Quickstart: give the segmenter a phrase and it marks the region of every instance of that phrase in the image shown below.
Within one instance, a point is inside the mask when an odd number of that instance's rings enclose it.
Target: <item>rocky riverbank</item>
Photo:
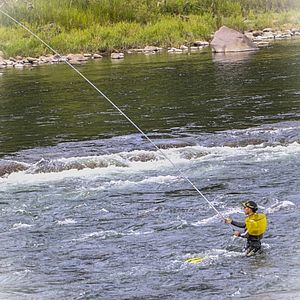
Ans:
[[[38,57],[12,57],[8,59],[4,59],[4,55],[0,50],[0,68],[16,68],[33,67],[46,64],[52,64],[68,62],[74,65],[83,63],[93,59],[100,59],[104,56],[98,53],[70,54],[61,56],[57,54]],[[300,37],[300,28],[294,28],[290,30],[278,31],[271,28],[264,28],[266,29],[255,31],[248,31],[243,34],[260,47],[268,46],[272,42],[276,40],[282,40],[291,39],[295,37]],[[142,53],[147,55],[159,53],[165,51],[169,53],[183,53],[197,51],[201,50],[205,47],[211,46],[208,41],[195,41],[191,46],[183,45],[178,48],[174,47],[166,49],[153,46],[147,46],[141,49],[130,49],[126,50],[126,54],[138,53]],[[109,55],[111,59],[124,59],[125,56],[123,52],[116,51],[112,53],[103,55]]]

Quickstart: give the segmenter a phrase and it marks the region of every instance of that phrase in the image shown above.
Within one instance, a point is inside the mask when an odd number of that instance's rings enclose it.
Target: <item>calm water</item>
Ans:
[[[299,200],[300,184],[300,40],[278,43],[254,53],[214,56],[207,51],[190,54],[173,55],[127,56],[124,61],[111,62],[105,59],[78,67],[90,79],[131,118],[136,122],[175,164],[175,168],[157,151],[112,107],[65,65],[55,65],[23,70],[0,70],[0,299],[300,299],[300,241]],[[248,259],[241,254],[245,241],[231,238],[232,232],[192,187],[178,175],[178,169],[188,176],[222,214],[232,216],[240,220],[244,218],[240,204],[242,200],[251,199],[259,203],[260,209],[268,214],[269,228],[263,240],[264,254]],[[200,264],[188,264],[184,260],[197,256],[205,257]]]

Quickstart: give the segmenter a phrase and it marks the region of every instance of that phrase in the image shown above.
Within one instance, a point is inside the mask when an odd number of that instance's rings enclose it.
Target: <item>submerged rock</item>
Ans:
[[[12,161],[4,160],[0,160],[0,177],[3,177],[4,175],[8,175],[12,173],[27,170],[29,167],[29,165],[23,163]]]
[[[212,51],[215,52],[219,53],[224,52],[233,52],[250,51],[257,50],[258,48],[247,36],[235,30],[229,28],[225,26],[222,26],[215,34],[213,39],[211,43]]]

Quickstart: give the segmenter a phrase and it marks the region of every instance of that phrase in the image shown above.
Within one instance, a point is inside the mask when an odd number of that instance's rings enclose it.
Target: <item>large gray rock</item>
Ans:
[[[233,52],[250,51],[257,50],[258,48],[248,37],[241,33],[235,30],[229,28],[225,26],[222,26],[214,35],[214,37],[211,43],[212,51],[215,52],[219,53],[224,52]]]

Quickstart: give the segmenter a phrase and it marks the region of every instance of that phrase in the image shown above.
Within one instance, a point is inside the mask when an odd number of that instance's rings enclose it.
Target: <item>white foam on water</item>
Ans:
[[[196,222],[191,223],[191,225],[197,227],[213,223],[219,220],[220,220],[220,219],[219,215],[214,215],[214,216],[203,219]]]
[[[78,239],[73,239],[76,240],[83,241],[85,240],[92,239],[96,238],[105,239],[109,237],[115,236],[119,236],[120,235],[117,231],[113,230],[108,230],[106,231],[100,231],[88,233],[81,235],[82,236]]]
[[[57,221],[57,224],[60,225],[66,225],[75,224],[77,223],[76,220],[75,220],[71,218],[67,218],[67,219],[59,221]]]
[[[268,214],[274,213],[282,210],[287,209],[294,207],[295,207],[295,204],[293,202],[285,200],[283,201],[276,200],[276,202],[265,210]]]
[[[119,232],[115,230],[108,230],[104,231],[102,230],[100,231],[99,231],[88,233],[82,235],[77,239],[72,239],[75,241],[84,241],[90,239],[95,239],[101,238],[99,239],[104,239],[112,237],[134,236],[153,234],[152,233],[155,231],[137,231],[131,230],[124,232]]]
[[[153,230],[147,231],[141,231],[143,232],[139,231],[129,230],[129,231],[122,233],[121,234],[121,235],[126,236],[130,236],[134,235],[132,236],[146,235],[154,233],[154,231]]]
[[[271,248],[270,244],[268,244],[264,242],[262,242],[261,245],[262,245],[262,249],[270,249]]]
[[[231,297],[239,297],[241,294],[241,290],[239,287],[238,290],[231,294]]]
[[[23,277],[30,273],[33,273],[33,271],[28,269],[24,269],[26,270],[18,271],[13,272],[13,275],[15,275],[19,277]]]
[[[18,223],[14,224],[12,229],[15,230],[24,229],[32,227],[33,225],[21,223]]]
[[[220,222],[220,216],[217,214],[215,214],[215,215],[211,217],[205,218],[196,222],[191,223],[192,226],[196,226],[197,227],[201,226],[206,225],[217,222]],[[237,208],[230,208],[225,211],[221,212],[224,217],[229,216],[232,214],[242,212],[240,208],[236,207]]]
[[[174,176],[166,175],[168,176],[163,176],[151,177],[138,181],[124,180],[126,181],[120,180],[114,180],[107,182],[101,187],[98,188],[105,190],[109,188],[118,188],[120,189],[127,188],[139,185],[158,184],[171,184],[178,181],[184,180],[175,176]]]
[[[121,190],[126,189],[133,188],[137,186],[146,185],[146,186],[151,185],[151,186],[156,185],[171,185],[171,184],[176,182],[183,181],[183,179],[175,176],[166,175],[168,176],[154,176],[140,180],[133,181],[131,180],[112,180],[99,184],[95,187],[90,186],[87,188],[84,187],[80,189],[78,198],[85,197],[89,195],[94,192],[103,191],[107,191],[112,189],[115,190]]]
[[[231,258],[244,256],[244,252],[231,251],[224,249],[212,249],[207,251],[198,253],[184,255],[184,261],[185,261],[192,258],[196,258],[198,257],[202,259],[199,263],[195,263],[195,265],[207,266],[210,265],[217,263],[220,259],[227,259]]]
[[[40,172],[34,173],[26,171],[15,172],[4,177],[0,178],[0,191],[10,185],[22,185],[39,184],[66,180],[68,179],[77,178],[89,180],[93,180],[98,177],[117,177],[121,174],[130,174],[134,175],[142,172],[149,171],[166,172],[171,167],[173,173],[169,175],[172,178],[178,178],[178,174],[171,165],[169,161],[160,153],[156,151],[135,150],[131,152],[123,152],[116,154],[97,156],[82,157],[62,158],[56,161],[66,165],[67,170],[46,173]],[[179,169],[183,166],[187,169],[190,164],[205,162],[215,162],[214,168],[220,167],[217,161],[225,161],[228,159],[232,159],[250,162],[257,162],[266,161],[288,157],[300,153],[300,144],[295,142],[286,146],[281,145],[265,147],[263,144],[259,145],[249,145],[245,147],[215,147],[189,146],[181,148],[162,150],[167,156]],[[82,169],[75,169],[76,163],[83,164]],[[74,163],[74,169],[68,169],[71,163]],[[105,166],[98,167],[104,160]],[[150,179],[146,179],[144,183],[150,182]],[[86,161],[90,162],[84,168]],[[162,179],[157,175],[158,180]]]

